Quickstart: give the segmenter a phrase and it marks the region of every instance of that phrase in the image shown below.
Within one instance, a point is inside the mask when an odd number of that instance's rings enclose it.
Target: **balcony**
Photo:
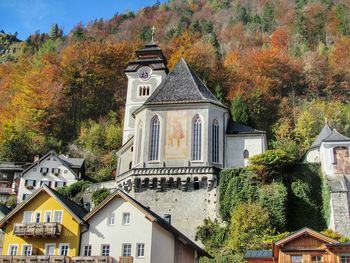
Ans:
[[[126,256],[122,257],[119,257],[119,263],[133,263],[133,257],[131,256]]]
[[[113,262],[113,258],[109,256],[86,256],[82,257],[84,256],[80,257],[72,257],[72,263],[111,263]]]
[[[48,236],[53,237],[57,237],[61,235],[62,229],[62,225],[58,223],[53,222],[51,223],[23,223],[15,224],[14,231],[13,229],[13,234],[17,236],[30,237],[38,236],[41,237]]]
[[[70,263],[70,258],[65,256],[0,256],[0,263]]]

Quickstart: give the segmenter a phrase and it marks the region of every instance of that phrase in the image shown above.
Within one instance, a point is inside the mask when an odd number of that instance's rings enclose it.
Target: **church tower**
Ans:
[[[126,100],[124,124],[123,137],[123,145],[134,135],[135,123],[133,112],[141,106],[153,92],[165,77],[168,73],[167,62],[165,57],[162,51],[153,40],[143,48],[136,50],[137,59],[131,62],[125,70],[125,73],[128,79],[127,96]]]

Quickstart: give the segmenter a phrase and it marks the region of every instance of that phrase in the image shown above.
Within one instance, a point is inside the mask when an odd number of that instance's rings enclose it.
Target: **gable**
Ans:
[[[325,244],[328,244],[328,242],[321,241],[321,240],[311,236],[301,236],[283,245],[283,250],[291,250],[310,249],[323,249],[325,248]]]

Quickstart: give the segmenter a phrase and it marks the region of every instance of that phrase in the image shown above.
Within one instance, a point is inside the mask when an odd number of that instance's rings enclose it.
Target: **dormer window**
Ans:
[[[148,85],[140,85],[139,88],[138,96],[140,97],[149,96],[150,94],[150,86]]]

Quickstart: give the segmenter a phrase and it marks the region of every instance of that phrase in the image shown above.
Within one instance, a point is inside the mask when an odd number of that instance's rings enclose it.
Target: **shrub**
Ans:
[[[56,190],[59,192],[59,193],[69,198],[73,198],[79,194],[84,192],[91,184],[91,182],[80,180],[75,183],[71,184],[72,185],[62,187]]]
[[[108,189],[104,188],[101,188],[97,190],[92,194],[92,200],[95,206],[101,203],[106,197],[110,195],[110,193]]]

